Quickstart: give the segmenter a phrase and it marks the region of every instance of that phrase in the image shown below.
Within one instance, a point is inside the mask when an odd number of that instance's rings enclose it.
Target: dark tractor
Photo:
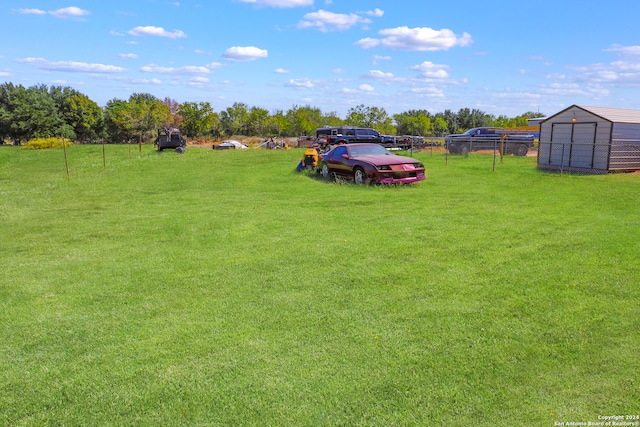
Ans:
[[[166,128],[162,129],[157,129],[158,135],[154,142],[159,152],[166,148],[175,148],[176,152],[180,153],[180,154],[184,152],[186,145],[186,140],[182,136],[178,128]]]

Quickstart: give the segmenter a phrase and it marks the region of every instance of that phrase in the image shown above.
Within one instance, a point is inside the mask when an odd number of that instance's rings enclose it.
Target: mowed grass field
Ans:
[[[67,177],[62,149],[34,151],[0,146],[0,424],[7,426],[71,425],[228,426],[552,426],[556,423],[598,421],[599,416],[639,414],[640,408],[640,175],[576,176],[540,172],[532,157],[507,157],[492,170],[492,155],[450,156],[426,152],[413,154],[427,165],[427,180],[411,187],[380,187],[328,182],[293,170],[304,151],[218,151],[189,147],[185,154],[153,151],[151,147],[106,146],[106,169],[100,146],[69,146],[70,181]]]

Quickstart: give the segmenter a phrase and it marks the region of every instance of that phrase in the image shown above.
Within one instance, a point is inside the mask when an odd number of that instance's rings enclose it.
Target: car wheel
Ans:
[[[469,151],[469,146],[466,144],[462,144],[457,151],[459,154],[463,154],[463,155],[468,153]]]
[[[363,169],[357,166],[354,170],[354,182],[359,185],[368,183],[368,180],[365,173]]]
[[[526,155],[528,151],[528,147],[524,145],[520,145],[516,148],[516,152],[515,154],[519,156],[524,156]]]
[[[327,164],[323,164],[322,166],[321,173],[324,178],[329,178],[330,172],[328,167]]]

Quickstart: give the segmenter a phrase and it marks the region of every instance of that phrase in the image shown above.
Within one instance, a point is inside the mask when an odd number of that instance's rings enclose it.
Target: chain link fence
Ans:
[[[538,150],[538,168],[545,170],[583,174],[604,174],[618,172],[630,172],[640,170],[640,142],[594,141],[592,142],[540,142]]]
[[[612,143],[608,142],[599,142],[577,143],[542,142],[528,151],[525,156],[532,166],[540,170],[563,174],[564,173],[575,175],[588,175],[618,173],[625,173],[634,178],[640,176],[640,142],[626,143]],[[479,150],[462,154],[452,153],[442,146],[420,148],[420,152],[425,153],[445,155],[445,162],[453,164],[471,156],[485,158],[488,170],[496,170],[504,163],[499,144],[493,149]],[[504,157],[511,157],[508,151],[504,150]],[[512,152],[512,157],[522,157]]]

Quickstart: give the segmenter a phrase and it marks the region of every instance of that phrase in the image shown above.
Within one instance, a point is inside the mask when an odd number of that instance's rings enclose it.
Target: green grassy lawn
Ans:
[[[71,180],[67,180],[62,149],[35,151],[0,146],[0,423],[9,426],[60,425],[364,426],[419,425],[553,426],[557,422],[598,421],[598,416],[640,413],[640,175],[576,176],[539,172],[533,158],[508,157],[493,170],[491,155],[453,156],[425,153],[413,154],[427,165],[427,180],[411,187],[366,187],[328,182],[293,170],[303,151],[216,151],[189,147],[184,155],[138,147],[106,146],[107,168],[103,167],[101,146],[73,146],[68,149]]]

